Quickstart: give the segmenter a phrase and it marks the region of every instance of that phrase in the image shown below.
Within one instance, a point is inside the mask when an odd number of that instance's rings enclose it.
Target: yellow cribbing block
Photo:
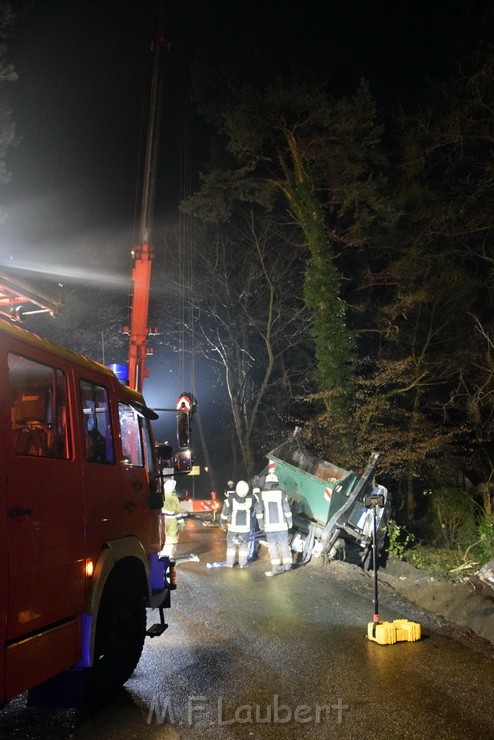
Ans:
[[[401,641],[406,641],[411,642],[421,640],[421,628],[420,624],[403,619],[399,619],[391,622],[368,623],[368,631],[367,635],[369,639],[383,645],[390,644],[394,644]]]
[[[372,640],[380,644],[392,644],[396,643],[396,626],[391,622],[384,622],[374,623],[368,623],[368,639]]]
[[[404,641],[413,642],[421,639],[421,624],[402,619],[394,620],[396,627],[396,637],[397,641]]]

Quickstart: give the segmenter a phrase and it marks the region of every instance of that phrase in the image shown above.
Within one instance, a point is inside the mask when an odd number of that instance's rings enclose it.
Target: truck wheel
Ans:
[[[146,612],[144,600],[135,578],[128,574],[111,575],[105,587],[97,618],[93,666],[90,670],[90,691],[97,699],[100,692],[108,693],[120,687],[129,679],[137,665],[142,652],[146,630]]]

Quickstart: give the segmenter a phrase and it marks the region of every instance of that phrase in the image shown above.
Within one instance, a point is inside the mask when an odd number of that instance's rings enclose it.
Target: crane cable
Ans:
[[[183,388],[188,387],[195,396],[195,352],[193,299],[194,259],[194,249],[192,223],[192,218],[190,214],[180,212],[179,236],[179,377]],[[191,195],[191,162],[190,107],[188,96],[184,95],[182,103],[183,111],[181,118],[182,124],[180,128],[180,202]]]
[[[192,215],[180,211],[179,259],[179,288],[180,294],[179,307],[179,377],[184,389],[187,382],[192,394],[197,399],[195,376],[195,357],[196,353],[195,330],[194,285],[195,247]],[[192,195],[191,157],[191,108],[189,96],[186,92],[182,97],[182,110],[180,132],[181,136],[180,147],[180,202]],[[195,421],[204,463],[204,467],[211,490],[217,490],[216,482],[209,451],[209,447],[202,421],[202,416],[199,411],[195,417]],[[194,489],[195,478],[192,478],[192,485]],[[187,369],[187,357],[189,361]]]

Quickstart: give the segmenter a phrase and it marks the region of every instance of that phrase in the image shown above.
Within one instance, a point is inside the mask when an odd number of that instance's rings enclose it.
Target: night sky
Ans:
[[[12,103],[20,142],[7,161],[13,178],[0,195],[10,215],[0,234],[0,256],[37,257],[51,263],[61,254],[74,265],[95,253],[97,264],[108,240],[127,249],[132,239],[143,103],[146,92],[147,42],[157,25],[158,0],[17,0],[14,4],[19,19],[8,44],[20,80],[0,91]],[[188,67],[198,44],[214,49],[217,55],[241,53],[242,45],[266,45],[327,71],[351,83],[363,74],[371,78],[373,93],[384,100],[406,90],[419,91],[424,72],[432,75],[442,61],[453,2],[388,2],[353,0],[297,3],[275,0],[265,3],[240,0],[170,0],[165,3],[165,29],[173,47],[167,70],[167,94],[163,106],[163,125],[157,206],[158,218],[165,210],[172,214],[179,197],[177,148],[183,99],[188,93]],[[196,142],[194,166],[200,169],[204,146]]]
[[[51,262],[60,254],[74,264],[87,262],[82,253],[92,253],[94,244],[99,253],[108,239],[129,240],[131,236],[119,233],[132,225],[139,150],[140,123],[146,70],[145,62],[147,33],[145,15],[137,3],[35,0],[18,4],[18,23],[9,42],[10,55],[20,76],[18,82],[3,90],[13,108],[20,142],[9,157],[8,164],[12,174],[11,182],[2,195],[10,216],[2,231],[1,254],[11,252],[20,259],[24,254]],[[135,6],[132,14],[122,12],[122,5]]]

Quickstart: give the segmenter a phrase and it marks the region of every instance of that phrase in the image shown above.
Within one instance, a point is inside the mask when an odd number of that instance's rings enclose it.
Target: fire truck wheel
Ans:
[[[144,600],[135,578],[128,574],[117,573],[110,577],[105,587],[97,618],[95,640],[94,663],[90,671],[90,692],[96,695],[119,688],[130,678],[141,656],[146,632],[146,612]]]

